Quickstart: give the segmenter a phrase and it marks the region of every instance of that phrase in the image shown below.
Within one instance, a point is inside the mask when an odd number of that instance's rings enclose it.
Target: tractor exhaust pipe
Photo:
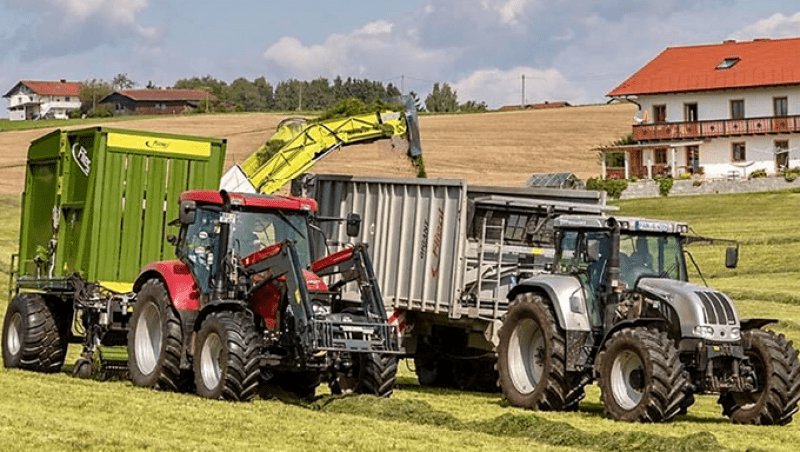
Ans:
[[[606,224],[611,230],[611,244],[610,255],[608,260],[606,288],[607,299],[607,303],[615,303],[619,285],[620,273],[620,253],[619,249],[620,233],[620,228],[619,224],[615,218],[612,217],[607,220]]]

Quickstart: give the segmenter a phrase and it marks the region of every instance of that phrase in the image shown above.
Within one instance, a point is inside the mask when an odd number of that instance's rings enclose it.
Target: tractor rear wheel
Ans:
[[[176,391],[184,390],[188,381],[188,374],[180,370],[180,364],[182,349],[182,330],[180,320],[171,303],[169,295],[163,282],[158,279],[149,279],[137,293],[137,298],[128,333],[128,366],[131,378],[135,385],[163,390]]]
[[[51,373],[58,372],[62,367],[65,359],[68,343],[68,320],[64,318],[54,304],[49,302],[41,294],[20,294],[13,298],[7,309],[3,326],[2,347],[3,360],[5,368],[18,368],[40,372]]]
[[[509,307],[499,331],[499,344],[497,348],[497,367],[501,389],[511,405],[530,409],[559,411],[575,409],[584,395],[582,384],[576,384],[577,378],[572,378],[566,371],[565,335],[555,319],[551,309],[542,296],[532,293],[518,294]]]
[[[756,388],[755,392],[727,392],[720,395],[718,402],[722,407],[723,415],[730,417],[733,423],[763,425],[785,425],[791,422],[793,414],[798,411],[798,399],[800,399],[800,362],[798,362],[798,352],[782,333],[777,335],[771,331],[747,330],[742,333],[742,341],[745,346],[744,353],[754,371]]]
[[[391,355],[375,353],[357,353],[355,357],[355,362],[349,374],[340,373],[329,385],[332,393],[337,394],[350,393],[375,395],[381,397],[389,397],[393,392],[397,370],[397,359]]]
[[[605,347],[598,357],[599,383],[601,398],[605,405],[606,411],[613,419],[632,422],[668,422],[681,412],[686,395],[688,383],[674,342],[668,338],[667,333],[643,327],[636,327],[615,332],[607,342]]]
[[[258,336],[253,318],[243,311],[223,311],[210,313],[203,321],[196,337],[193,362],[197,394],[207,398],[234,401],[250,401],[256,394],[259,385],[260,371]]]

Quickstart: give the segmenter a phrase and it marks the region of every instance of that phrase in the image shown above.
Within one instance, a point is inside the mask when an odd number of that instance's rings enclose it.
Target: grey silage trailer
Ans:
[[[508,306],[507,295],[519,280],[545,268],[552,260],[554,253],[552,220],[565,213],[600,215],[611,208],[605,206],[605,193],[593,191],[483,186],[471,186],[465,180],[442,179],[399,179],[327,175],[315,175],[301,178],[292,185],[293,195],[317,199],[320,217],[343,217],[349,212],[360,214],[362,221],[361,236],[355,240],[367,243],[386,308],[397,321],[407,357],[414,358],[415,368],[421,384],[476,390],[495,391],[497,379],[493,352],[502,318]],[[348,242],[344,223],[323,221],[321,227],[329,239],[328,246]],[[360,295],[356,287],[347,287],[342,294],[343,298],[357,300]]]

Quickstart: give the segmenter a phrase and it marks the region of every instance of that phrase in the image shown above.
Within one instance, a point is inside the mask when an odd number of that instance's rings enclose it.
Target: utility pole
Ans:
[[[301,111],[302,109],[302,89],[303,87],[302,82],[298,82],[299,84],[299,96],[298,111]]]
[[[403,94],[405,93],[404,88],[404,75],[401,74],[401,94]]]
[[[521,109],[524,110],[525,108],[525,76],[523,73],[521,76]]]

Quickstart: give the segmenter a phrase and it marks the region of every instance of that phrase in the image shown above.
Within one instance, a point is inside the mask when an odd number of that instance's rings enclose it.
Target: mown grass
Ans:
[[[33,121],[18,121],[0,120],[0,132],[30,130],[55,127],[84,126],[101,123],[134,121],[133,120],[151,119],[158,116],[121,116],[105,118],[69,119],[49,119]]]
[[[732,450],[795,451],[800,432],[800,421],[781,427],[734,426],[722,416],[714,396],[699,396],[687,415],[667,424],[625,424],[604,417],[597,387],[591,385],[578,413],[531,412],[507,406],[498,394],[483,394],[418,387],[410,363],[402,362],[396,391],[389,401],[365,397],[333,399],[326,395],[312,404],[264,397],[247,404],[210,401],[188,394],[173,394],[140,389],[125,381],[78,380],[67,373],[79,349],[73,347],[64,372],[52,376],[0,368],[0,442],[5,450],[287,450],[430,450],[543,451],[624,450],[659,451]],[[773,328],[800,344],[800,302],[792,297],[800,267],[791,259],[796,250],[771,256],[796,242],[780,242],[796,232],[792,213],[800,204],[800,197],[794,194],[726,195],[618,202],[622,214],[687,220],[700,235],[737,238],[743,242],[739,270],[723,269],[724,246],[692,246],[692,250],[711,286],[749,295],[736,300],[741,317],[773,317],[781,320]],[[7,214],[0,219],[0,320],[5,312],[9,257],[17,249],[19,200],[15,197],[0,197],[0,208]],[[741,224],[749,224],[751,234]]]

